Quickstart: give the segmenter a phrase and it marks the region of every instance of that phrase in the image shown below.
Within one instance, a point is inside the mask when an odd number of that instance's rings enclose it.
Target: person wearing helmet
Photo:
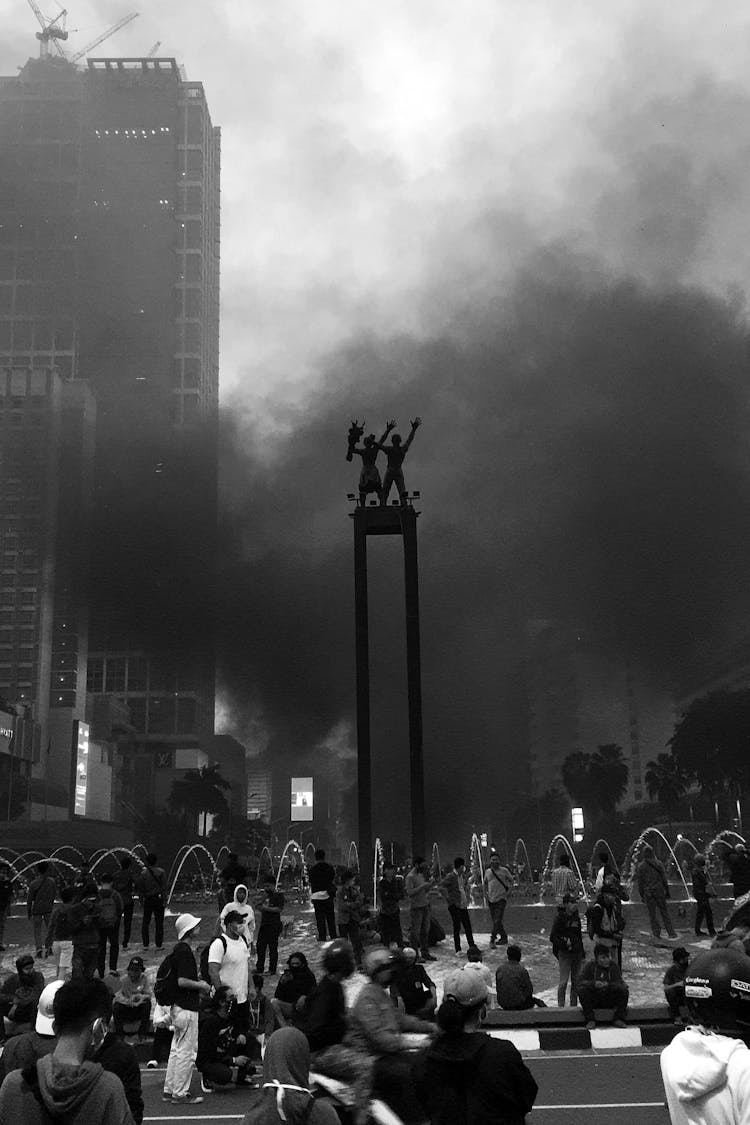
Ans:
[[[714,949],[701,954],[690,963],[685,980],[685,999],[692,1025],[677,1035],[661,1054],[661,1071],[672,1125],[742,1125],[750,1120],[750,1052],[744,1040],[750,1033],[750,957],[734,949]]]
[[[461,970],[447,975],[444,984],[444,999],[437,1013],[437,1022],[442,1034],[416,1058],[412,1068],[417,1099],[427,1112],[430,1125],[466,1125],[470,1122],[501,1122],[505,1125],[522,1125],[533,1106],[538,1090],[537,1084],[514,1045],[504,1039],[493,1039],[480,1031],[488,1004],[488,988],[479,975]]]
[[[323,959],[324,973],[310,994],[300,1015],[299,1024],[309,1043],[313,1070],[339,1078],[347,1078],[351,1076],[356,1058],[342,1044],[346,1028],[346,1002],[342,982],[352,976],[355,968],[354,953],[351,945],[346,939],[336,939],[326,947]]]

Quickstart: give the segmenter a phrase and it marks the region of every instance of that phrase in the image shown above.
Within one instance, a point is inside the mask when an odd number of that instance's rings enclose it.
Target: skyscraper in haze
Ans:
[[[28,61],[16,77],[0,79],[0,371],[54,371],[62,381],[86,381],[96,402],[95,484],[90,549],[88,688],[90,695],[108,694],[127,702],[134,731],[133,750],[147,764],[168,763],[170,747],[193,745],[213,731],[214,689],[213,597],[216,526],[219,293],[219,130],[213,127],[201,83],[185,81],[174,59],[90,59],[83,69],[57,57]],[[54,743],[55,755],[69,750]]]

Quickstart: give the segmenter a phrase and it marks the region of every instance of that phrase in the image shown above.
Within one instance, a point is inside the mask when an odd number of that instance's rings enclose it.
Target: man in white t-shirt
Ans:
[[[240,911],[230,911],[224,918],[225,933],[211,942],[208,957],[208,967],[211,984],[215,987],[226,986],[230,988],[235,998],[235,1027],[238,1033],[245,1034],[247,1030],[248,1014],[249,947],[245,938],[240,932],[244,919]]]

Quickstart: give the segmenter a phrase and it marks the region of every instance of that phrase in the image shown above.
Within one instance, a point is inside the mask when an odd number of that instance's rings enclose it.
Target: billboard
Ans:
[[[12,744],[15,716],[4,711],[0,711],[0,753],[5,754],[11,754],[13,749]]]
[[[75,792],[74,809],[75,815],[86,816],[88,785],[89,726],[86,722],[76,721],[74,725],[74,733],[76,752]]]
[[[313,821],[313,777],[299,778],[292,777],[291,782],[291,821]]]

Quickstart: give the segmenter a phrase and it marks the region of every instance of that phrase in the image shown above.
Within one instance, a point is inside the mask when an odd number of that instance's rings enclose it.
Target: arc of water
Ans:
[[[484,876],[484,865],[481,846],[477,835],[475,831],[472,835],[470,845],[470,854],[471,864],[478,866],[480,876],[482,900],[485,906],[487,905],[486,890],[486,886]]]
[[[284,860],[289,850],[292,849],[296,850],[300,856],[304,865],[304,854],[298,842],[292,839],[286,842],[286,844],[282,852],[276,877],[275,888],[278,890],[283,868]]]
[[[431,857],[431,865],[433,873],[439,876],[442,872],[440,857],[439,847],[437,842],[433,842]]]
[[[604,845],[619,877],[621,872],[612,849],[608,842],[603,838],[599,838],[594,844],[592,851],[591,862],[592,871],[596,871],[596,861],[599,855],[600,845]]]
[[[196,843],[189,845],[183,845],[172,866],[176,870],[171,882],[167,896],[167,906],[170,904],[178,878],[187,859],[192,855],[198,867],[198,871],[201,877],[203,884],[204,893],[206,893],[206,886],[205,877],[200,860],[197,856],[198,851],[202,851],[206,855],[210,863],[212,871],[217,874],[218,870],[211,854],[205,846],[201,844]],[[177,860],[183,850],[185,852],[177,864]]]
[[[383,846],[380,837],[376,837],[374,847],[373,874],[373,910],[377,910],[377,902],[378,882],[382,874],[382,870],[384,861]]]
[[[661,839],[666,846],[670,854],[685,891],[686,901],[691,902],[695,901],[689,889],[673,849],[661,830],[653,826],[649,826],[641,832],[629,849],[626,858],[623,881],[628,882],[631,888],[635,875],[636,863],[641,850],[646,842],[646,838],[650,835],[654,835]]]
[[[552,861],[556,858],[560,845],[564,846],[573,862],[579,879],[585,901],[588,905],[589,899],[582,873],[572,846],[568,839],[562,834],[557,834],[550,843],[540,881],[540,895],[539,904],[543,903],[544,894],[551,884],[551,873]]]
[[[358,850],[356,842],[352,840],[349,846],[347,865],[349,868],[359,872],[360,868]],[[352,856],[354,856],[355,864],[352,863]]]
[[[111,856],[115,858],[121,854],[127,854],[138,863],[142,869],[145,866],[142,860],[137,856],[131,850],[120,846],[118,846],[102,852],[91,864],[90,869],[92,875],[96,868],[107,858]]]
[[[67,850],[76,853],[80,862],[85,860],[86,856],[80,849],[73,845],[69,844],[65,844],[55,849],[48,858],[53,859],[60,853]]]
[[[274,875],[273,859],[272,854],[268,846],[264,845],[260,852],[255,884],[255,889],[257,889],[260,881],[261,871],[264,852],[267,853],[270,869],[270,874]]]
[[[533,882],[533,871],[524,839],[520,837],[516,841],[514,848],[513,861],[514,868],[519,867],[519,845],[524,857],[524,867],[526,868],[529,885]]]

